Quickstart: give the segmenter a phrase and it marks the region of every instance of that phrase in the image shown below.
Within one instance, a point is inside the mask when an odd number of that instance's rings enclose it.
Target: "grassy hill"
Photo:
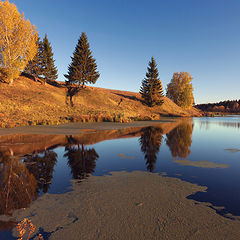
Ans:
[[[188,110],[184,110],[175,104],[169,99],[165,97],[163,105],[150,108],[142,104],[140,94],[132,92],[107,89],[92,87],[88,87],[82,90],[73,98],[74,106],[70,106],[69,101],[66,97],[66,89],[62,87],[56,87],[48,84],[44,84],[37,82],[25,77],[19,77],[11,86],[4,84],[0,84],[0,127],[12,127],[26,125],[38,125],[57,124],[69,122],[113,121],[122,122],[137,120],[154,120],[158,119],[162,116],[181,116],[185,117],[192,116],[201,116],[200,111],[193,108]]]

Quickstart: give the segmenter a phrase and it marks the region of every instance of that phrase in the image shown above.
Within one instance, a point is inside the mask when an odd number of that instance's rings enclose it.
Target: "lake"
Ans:
[[[101,176],[109,174],[114,171],[124,171],[131,172],[136,170],[157,173],[163,176],[178,178],[185,181],[207,187],[207,192],[198,192],[187,197],[197,201],[210,203],[218,213],[227,217],[231,215],[240,216],[240,190],[239,186],[240,178],[240,116],[226,116],[226,117],[182,119],[162,123],[154,122],[152,126],[134,127],[116,130],[94,131],[84,133],[79,135],[23,134],[6,135],[0,136],[0,215],[9,214],[16,209],[28,207],[30,203],[45,193],[55,193],[59,194],[71,191],[71,180],[75,179],[80,182],[92,175]],[[0,224],[0,239],[16,239],[11,236],[11,230],[15,223],[11,221],[6,222],[2,220]]]

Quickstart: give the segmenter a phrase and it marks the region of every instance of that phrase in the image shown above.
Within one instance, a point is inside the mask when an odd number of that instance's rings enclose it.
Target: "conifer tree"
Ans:
[[[37,53],[33,59],[34,60],[29,61],[26,67],[25,68],[24,72],[38,78],[43,74],[42,67],[42,63],[41,65],[42,59],[42,52],[43,54],[42,47],[42,40],[41,42],[39,37],[38,40],[38,48]]]
[[[66,83],[68,85],[74,83],[74,84],[78,84],[78,88],[80,87],[84,87],[87,83],[91,83],[93,84],[96,82],[100,75],[97,71],[97,66],[96,61],[92,56],[92,55],[86,34],[85,35],[84,31],[79,39],[72,57],[71,56],[72,61],[68,68],[68,74],[63,75],[67,78]]]
[[[164,101],[163,100],[163,91],[162,84],[159,78],[159,74],[158,72],[157,65],[154,58],[152,57],[150,62],[149,63],[149,67],[147,68],[148,72],[147,71],[146,76],[142,82],[142,84],[140,90],[140,94],[141,94],[145,104],[151,107],[155,106],[156,105],[162,105]]]
[[[42,70],[43,71],[42,74],[47,81],[47,79],[51,80],[55,80],[58,78],[57,69],[54,63],[56,61],[53,59],[53,55],[52,48],[49,41],[47,37],[47,35],[46,33],[42,43],[42,60],[41,64]]]

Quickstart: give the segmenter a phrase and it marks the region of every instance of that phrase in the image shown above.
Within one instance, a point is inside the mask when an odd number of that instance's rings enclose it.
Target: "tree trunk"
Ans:
[[[11,70],[9,78],[9,85],[11,86],[13,83],[13,72]]]
[[[13,78],[10,78],[9,83],[10,87],[13,83]]]

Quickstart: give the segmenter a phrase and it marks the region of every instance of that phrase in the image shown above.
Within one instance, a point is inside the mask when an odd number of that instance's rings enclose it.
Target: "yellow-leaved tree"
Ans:
[[[28,62],[28,61],[32,60],[37,52],[37,44],[38,34],[35,26],[31,24],[29,20],[25,20],[24,13],[20,14],[15,4],[11,3],[8,1],[0,1],[0,80],[7,82],[10,84],[13,82],[14,78],[18,77],[21,71],[23,71]]]
[[[187,72],[175,72],[173,75],[171,82],[167,85],[167,93],[166,95],[178,105],[181,107],[185,108],[189,108],[193,105],[194,101],[193,92],[193,87],[191,83],[192,79],[192,75]]]

